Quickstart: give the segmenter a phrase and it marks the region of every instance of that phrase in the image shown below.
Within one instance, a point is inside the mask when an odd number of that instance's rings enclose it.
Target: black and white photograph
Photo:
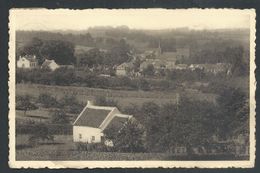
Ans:
[[[150,168],[162,167],[167,168],[181,167],[186,168],[198,167],[205,168],[254,167],[255,153],[255,10],[251,9],[144,9],[92,9],[80,10],[58,9],[49,9],[11,9],[9,19],[9,32],[10,36],[9,47],[9,110],[9,166],[15,168],[87,168],[118,167],[129,168],[133,167]]]

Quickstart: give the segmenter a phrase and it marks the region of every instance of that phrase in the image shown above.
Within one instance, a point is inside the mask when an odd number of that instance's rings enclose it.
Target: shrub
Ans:
[[[38,102],[42,104],[44,108],[45,107],[47,108],[52,107],[58,107],[58,103],[56,99],[56,98],[53,97],[49,94],[43,93],[41,94],[40,94],[38,98]]]
[[[29,140],[29,144],[33,146],[37,145],[40,141],[51,140],[49,141],[54,141],[54,137],[51,133],[47,126],[45,124],[41,123],[39,124],[35,124],[32,126],[30,127],[33,129],[31,129],[33,133],[30,135]]]
[[[106,97],[102,96],[97,96],[95,99],[95,104],[101,106],[117,106],[118,105],[117,101],[116,101],[112,99],[107,99]]]
[[[105,144],[101,143],[88,143],[78,142],[74,145],[76,145],[76,149],[79,151],[90,151],[101,152],[105,152],[109,151],[108,147]]]
[[[55,110],[51,113],[51,119],[52,123],[62,124],[66,124],[70,122],[68,115],[62,110],[57,110],[59,109]]]
[[[32,104],[32,97],[28,95],[23,95],[25,96],[17,96],[16,99],[16,109],[19,110],[23,110],[24,112],[25,115],[27,111],[30,110],[34,110],[38,108],[33,102]]]

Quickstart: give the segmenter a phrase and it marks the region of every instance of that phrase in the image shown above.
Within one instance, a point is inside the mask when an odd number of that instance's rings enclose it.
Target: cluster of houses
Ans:
[[[223,73],[223,72],[230,76],[231,72],[231,64],[224,63],[208,64],[182,64],[176,63],[180,60],[187,59],[190,57],[190,49],[188,48],[177,48],[176,51],[162,51],[161,47],[159,42],[159,45],[157,49],[151,51],[147,51],[137,56],[141,58],[141,63],[139,68],[139,72],[133,72],[133,61],[127,62],[124,63],[116,67],[116,74],[119,76],[136,76],[142,74],[143,71],[150,65],[152,65],[155,71],[155,72],[159,73],[162,70],[189,70],[193,71],[197,69],[203,70],[207,73],[217,74],[219,73]]]
[[[17,68],[28,69],[37,69],[35,68],[50,69],[52,71],[53,71],[59,68],[63,67],[70,68],[74,68],[74,66],[72,65],[61,65],[56,63],[55,60],[49,59],[46,58],[44,62],[40,65],[39,64],[38,60],[35,55],[26,55],[24,56],[19,56],[19,59],[17,61]]]
[[[178,61],[184,59],[188,59],[190,56],[190,52],[189,48],[178,48],[174,51],[162,51],[161,47],[159,42],[159,45],[157,49],[149,51],[145,51],[144,53],[136,55],[130,55],[134,58],[129,62],[125,62],[115,67],[115,71],[117,76],[127,76],[136,77],[140,76],[149,65],[152,65],[155,71],[155,74],[161,72],[161,70],[189,70],[194,71],[198,69],[200,70],[204,70],[205,73],[217,74],[221,73],[225,73],[230,76],[231,72],[231,64],[224,63],[208,64],[179,64]],[[46,58],[42,65],[39,65],[38,61],[35,55],[27,55],[23,56],[20,56],[17,62],[17,67],[26,69],[43,68],[48,68],[53,71],[61,67],[74,68],[74,65],[62,65],[49,58]],[[137,57],[140,59],[140,64],[137,71],[135,64]]]

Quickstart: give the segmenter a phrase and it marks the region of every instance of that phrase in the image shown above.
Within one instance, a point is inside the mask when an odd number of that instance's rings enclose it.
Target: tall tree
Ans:
[[[74,52],[74,48],[75,46],[71,42],[58,40],[47,40],[46,42],[45,40],[41,48],[41,54],[45,56],[47,59],[51,59],[55,60],[55,62],[62,65],[73,64],[75,63]]]
[[[41,49],[43,45],[44,41],[36,37],[34,37],[29,43],[24,46],[23,50],[21,50],[21,54],[24,55],[35,55],[38,60],[40,64],[44,61],[43,56],[41,53]]]
[[[16,109],[19,109],[24,111],[24,115],[26,115],[26,113],[28,110],[32,110],[37,108],[37,106],[36,105],[32,103],[32,98],[28,95],[23,95],[25,96],[20,96],[16,97]]]
[[[237,131],[238,129],[242,129],[239,131],[243,131],[244,134],[248,133],[249,125],[249,112],[248,97],[249,99],[248,93],[245,93],[238,89],[230,88],[226,88],[221,92],[219,97],[217,101],[218,101],[219,107],[217,117],[215,121],[217,128],[218,126],[219,135],[225,138],[229,137],[231,136],[233,132]]]
[[[112,129],[105,131],[105,134],[106,138],[112,141],[115,149],[120,152],[143,152],[145,148],[144,147],[144,130],[142,126],[134,119],[130,119],[124,126],[121,130],[117,131],[116,131]]]
[[[59,109],[55,110],[51,113],[51,119],[52,123],[62,124],[66,124],[69,123],[69,118],[67,114],[62,110],[57,110]]]

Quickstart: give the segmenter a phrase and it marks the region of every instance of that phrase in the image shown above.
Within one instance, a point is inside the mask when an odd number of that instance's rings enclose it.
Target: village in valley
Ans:
[[[131,29],[126,26],[118,27],[94,27],[81,31],[16,31],[16,160],[24,160],[157,160],[200,160],[207,159],[212,160],[249,159],[249,113],[248,100],[249,88],[247,84],[249,79],[249,29],[228,29],[194,30],[187,28],[183,28],[159,30],[141,30]]]

